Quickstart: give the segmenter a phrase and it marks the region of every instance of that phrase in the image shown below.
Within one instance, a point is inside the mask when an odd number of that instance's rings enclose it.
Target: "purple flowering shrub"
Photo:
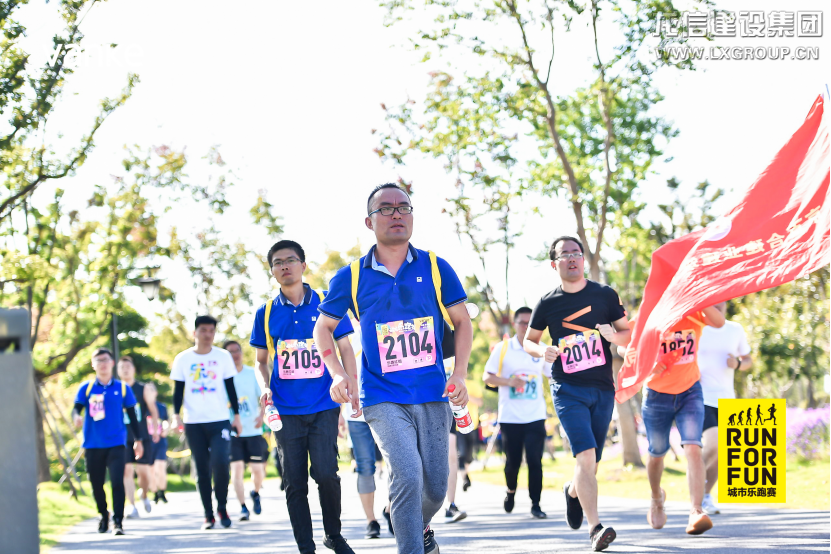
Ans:
[[[822,407],[813,409],[787,408],[786,424],[787,450],[788,454],[807,460],[821,457],[829,453],[829,419],[831,415],[831,406],[826,405]]]

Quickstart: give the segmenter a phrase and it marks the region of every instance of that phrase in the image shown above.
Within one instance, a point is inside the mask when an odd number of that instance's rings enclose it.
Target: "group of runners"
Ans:
[[[231,472],[243,519],[250,517],[243,488],[244,463],[250,466],[255,488],[249,494],[255,514],[261,511],[260,493],[268,448],[261,431],[265,406],[275,405],[283,426],[274,435],[289,516],[299,552],[316,552],[309,503],[309,474],[317,484],[325,535],[323,544],[339,554],[353,552],[341,532],[341,490],[337,459],[339,419],[343,404],[357,464],[358,490],[367,520],[367,537],[381,536],[374,509],[376,447],[387,466],[389,496],[382,511],[400,554],[439,553],[439,546],[431,523],[448,498],[447,518],[459,522],[465,514],[455,506],[456,471],[454,421],[450,408],[468,405],[466,381],[473,334],[464,288],[449,262],[410,244],[415,210],[405,189],[390,183],[375,187],[368,198],[365,224],[377,240],[364,257],[338,270],[326,291],[315,290],[303,281],[307,258],[300,243],[284,239],[273,245],[266,256],[281,293],[257,309],[249,342],[257,351],[257,369],[244,366],[239,342],[214,347],[217,320],[204,315],[195,319],[195,346],[176,356],[170,375],[175,384],[171,429],[180,429],[180,410],[195,466],[206,528],[232,526],[226,505]],[[514,511],[518,471],[525,455],[532,517],[542,519],[542,456],[546,437],[543,377],[548,378],[555,410],[576,461],[573,478],[563,486],[566,521],[577,530],[586,518],[592,550],[604,550],[616,537],[615,530],[600,523],[597,472],[614,408],[613,346],[624,356],[633,326],[615,290],[585,278],[582,243],[573,237],[559,237],[550,246],[550,258],[562,284],[541,298],[533,310],[524,306],[513,313],[515,335],[494,346],[485,368],[484,383],[498,389],[498,418],[505,452],[506,512]],[[642,413],[649,445],[648,471],[652,502],[646,518],[655,529],[666,525],[665,494],[660,485],[672,425],[675,421],[687,459],[691,507],[686,533],[699,534],[713,526],[708,514],[718,513],[710,495],[717,473],[717,399],[733,396],[733,370],[750,368],[749,347],[740,326],[725,321],[723,303],[691,315],[671,329],[660,346],[664,352],[644,388]],[[75,404],[76,421],[83,419],[87,467],[101,517],[100,532],[107,532],[109,515],[103,490],[105,470],[111,473],[115,532],[123,533],[125,485],[136,468],[148,512],[149,464],[164,432],[153,386],[135,383],[135,366],[123,359],[119,364],[120,381],[113,376],[113,354],[100,348],[92,358],[96,377],[80,387]],[[553,344],[541,342],[546,328]]]

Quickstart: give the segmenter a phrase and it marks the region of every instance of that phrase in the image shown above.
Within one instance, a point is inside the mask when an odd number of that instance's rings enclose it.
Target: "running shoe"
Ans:
[[[440,554],[439,546],[435,540],[433,531],[428,524],[428,526],[424,532],[424,554]]]
[[[446,511],[445,516],[451,523],[460,521],[466,518],[467,516],[466,512],[460,510],[455,504],[456,503],[451,503]]]
[[[151,502],[150,502],[149,498],[144,498],[143,501],[144,507],[146,512],[149,513],[151,512],[152,508]]]
[[[503,502],[503,506],[506,513],[511,513],[514,507],[515,503],[515,492],[511,493],[512,492],[507,492],[505,498]]]
[[[232,522],[228,514],[226,509],[218,509],[217,512],[220,518],[220,524],[225,528],[231,528]]]
[[[113,535],[120,536],[125,534],[121,523],[117,521],[114,525],[113,531]]]
[[[465,478],[463,484],[463,491],[466,492],[472,485],[471,481],[468,475],[466,473]]]
[[[664,506],[664,503],[666,499],[666,494],[663,488],[661,491],[661,497],[657,499],[653,497],[651,500],[651,505],[647,517],[648,523],[655,529],[661,529],[666,524],[667,518]]]
[[[531,514],[534,518],[539,519],[545,519],[547,518],[547,514],[541,510],[540,506],[537,504],[533,505],[532,504],[531,513]]]
[[[693,511],[690,515],[688,525],[686,529],[686,533],[692,535],[700,535],[713,527],[713,523],[707,514],[703,512]]]
[[[388,529],[390,533],[394,536],[395,534],[393,529],[393,525],[391,519],[391,515],[387,507],[384,507],[382,511],[382,515],[386,520],[388,525]]]
[[[253,504],[253,512],[258,515],[260,515],[262,510],[261,505],[261,501],[259,493],[255,491],[251,491],[250,494]]]
[[[612,527],[604,528],[600,523],[589,533],[593,551],[601,551],[607,548],[616,538],[616,533]]]
[[[327,535],[324,541],[324,546],[332,550],[337,554],[354,554],[354,552],[343,537],[342,535],[332,537]]]
[[[134,507],[133,505],[132,510],[128,515],[127,513],[126,518],[131,519],[136,519],[140,518],[139,512],[135,506]]]
[[[705,494],[702,503],[702,509],[709,515],[720,514],[720,510],[715,504],[713,498],[711,494]]]
[[[214,529],[215,525],[215,520],[213,516],[209,517],[207,517],[201,527],[202,530],[207,530]]]
[[[241,514],[239,520],[240,521],[248,521],[250,518],[250,513],[248,509],[244,504],[241,508]]]
[[[158,491],[154,493],[154,503],[157,504],[159,503],[160,499],[160,492]]]
[[[163,503],[166,504],[168,503],[168,499],[167,501],[165,494],[165,491],[160,491],[160,498]]]
[[[109,517],[107,516],[102,516],[99,521],[98,530],[99,533],[106,533],[109,529],[108,524],[109,526]]]
[[[573,529],[579,529],[581,526],[583,521],[584,515],[582,507],[578,498],[572,498],[569,494],[571,483],[570,481],[564,484],[563,489],[566,505],[566,520],[569,526]]]
[[[365,537],[367,539],[380,538],[381,532],[380,524],[374,520],[367,524],[366,528]]]

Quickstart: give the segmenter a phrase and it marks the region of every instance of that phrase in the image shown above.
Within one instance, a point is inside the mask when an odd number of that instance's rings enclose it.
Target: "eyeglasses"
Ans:
[[[583,258],[583,253],[581,252],[575,252],[577,253],[572,253],[564,254],[560,256],[555,258],[555,260],[559,261],[560,260],[566,260],[573,259],[578,260]]]
[[[285,260],[273,260],[272,267],[279,267],[295,265],[295,264],[300,263],[299,259],[295,257],[291,257]]]
[[[394,206],[396,207],[388,206],[382,207],[369,213],[368,216],[378,213],[385,216],[392,216],[396,210],[400,215],[407,215],[413,213],[413,206],[405,205],[403,206]]]

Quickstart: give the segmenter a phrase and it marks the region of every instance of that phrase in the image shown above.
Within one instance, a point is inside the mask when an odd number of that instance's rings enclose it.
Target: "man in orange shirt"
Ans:
[[[714,307],[708,307],[701,311],[693,312],[669,329],[663,336],[657,363],[652,373],[645,383],[642,412],[649,445],[648,477],[652,492],[652,502],[646,519],[654,529],[660,529],[665,525],[667,518],[664,506],[666,493],[660,486],[664,465],[664,458],[670,447],[669,438],[671,428],[674,420],[680,434],[688,467],[687,473],[691,504],[690,516],[686,532],[693,535],[700,534],[712,528],[712,522],[701,506],[704,492],[705,470],[702,454],[702,439],[704,415],[704,405],[697,357],[698,347],[702,329],[707,325],[718,329],[724,325],[725,317]]]

